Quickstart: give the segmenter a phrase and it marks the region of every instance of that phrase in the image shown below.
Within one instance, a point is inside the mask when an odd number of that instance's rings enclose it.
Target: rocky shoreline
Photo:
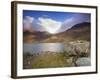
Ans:
[[[87,41],[77,41],[66,43],[65,44],[63,52],[57,52],[47,51],[36,53],[32,54],[34,53],[30,53],[28,52],[23,54],[23,67],[24,69],[39,68],[45,68],[60,67],[70,67],[85,66],[89,66],[91,65],[90,48],[90,43]]]

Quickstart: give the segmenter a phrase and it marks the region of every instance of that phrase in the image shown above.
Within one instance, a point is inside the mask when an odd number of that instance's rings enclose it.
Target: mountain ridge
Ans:
[[[63,32],[55,34],[50,34],[47,32],[43,32],[37,31],[26,33],[27,32],[22,33],[24,34],[23,36],[25,37],[25,34],[28,35],[28,36],[31,35],[36,37],[31,38],[33,41],[34,43],[34,41],[39,42],[37,41],[42,42],[64,42],[76,40],[85,40],[90,41],[91,27],[90,23],[88,22],[82,22],[84,23],[79,23],[73,26],[69,29]],[[27,41],[28,40],[24,41],[27,42]]]

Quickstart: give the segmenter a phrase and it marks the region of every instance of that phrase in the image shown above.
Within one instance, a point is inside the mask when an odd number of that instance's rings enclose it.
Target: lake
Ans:
[[[58,52],[63,52],[64,48],[64,44],[62,43],[33,43],[35,44],[24,43],[23,46],[23,52],[26,53],[26,52],[33,53],[37,53],[45,51]]]

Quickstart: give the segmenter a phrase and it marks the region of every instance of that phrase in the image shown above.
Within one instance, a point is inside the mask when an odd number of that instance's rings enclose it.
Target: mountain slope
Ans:
[[[68,34],[74,39],[80,39],[78,40],[82,39],[80,40],[86,40],[90,41],[91,30],[90,23],[85,22],[83,23],[77,24],[71,28],[72,29],[67,30],[67,34]]]
[[[90,32],[91,28],[90,30],[91,26],[90,28],[90,23],[84,22],[85,23],[80,23],[73,26],[69,29],[64,32],[57,34],[53,35],[44,41],[45,42],[64,42],[76,40],[85,40],[90,41],[90,34],[91,30]]]
[[[90,23],[86,22],[82,22],[84,23],[80,23],[73,26],[69,29],[63,32],[56,34],[50,34],[47,32],[33,31],[35,32],[24,32],[23,34],[24,42],[46,42],[44,43],[49,42],[51,43],[52,42],[65,42],[77,40],[85,40],[90,41],[91,36],[90,38],[91,33],[90,35],[91,31],[89,30],[91,30],[91,26]]]

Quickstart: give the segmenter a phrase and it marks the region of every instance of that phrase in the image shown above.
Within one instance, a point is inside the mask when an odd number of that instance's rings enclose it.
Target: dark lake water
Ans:
[[[24,43],[23,47],[23,51],[24,53],[27,52],[33,53],[37,53],[41,52],[46,51],[58,52],[62,52],[64,49],[64,44],[62,43],[36,43],[34,44]]]

